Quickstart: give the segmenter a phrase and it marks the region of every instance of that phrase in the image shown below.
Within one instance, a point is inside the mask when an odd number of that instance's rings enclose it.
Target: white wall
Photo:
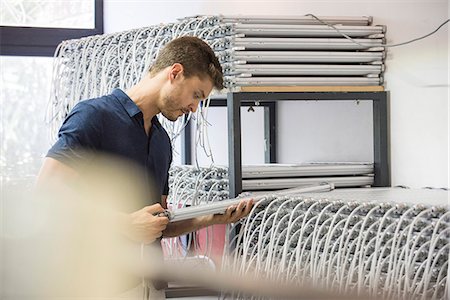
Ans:
[[[391,96],[390,107],[391,170],[393,185],[449,187],[449,181],[449,72],[449,32],[448,25],[431,37],[407,46],[389,49],[386,62],[385,85]],[[375,24],[387,25],[387,43],[397,43],[417,37],[432,31],[449,16],[448,0],[429,0],[403,1],[399,0],[309,1],[260,1],[225,0],[193,1],[129,1],[105,0],[105,32],[113,32],[165,22],[174,22],[179,17],[201,14],[231,14],[302,15],[309,13],[324,16],[353,16],[368,15],[373,16]],[[363,161],[371,159],[371,105],[350,103],[340,105],[309,102],[305,103],[279,103],[279,158],[280,162],[295,162],[317,160],[342,160]],[[215,135],[211,137],[213,144],[222,145],[221,150],[226,150],[225,138]],[[244,126],[251,128],[252,124],[246,124],[244,119]],[[313,119],[319,124],[311,124]],[[255,154],[262,150],[256,149]]]
[[[246,164],[259,164],[264,163],[264,111],[262,107],[254,107],[252,111],[248,111],[248,107],[241,107],[242,131],[241,129],[242,161]],[[208,128],[208,135],[211,142],[211,148],[215,164],[220,165],[227,165],[228,161],[227,134],[228,134],[227,113],[226,107],[209,107],[208,119],[211,124]],[[211,159],[207,157],[205,152],[201,147],[197,147],[197,160],[200,165],[210,165]],[[192,132],[192,141],[195,141],[196,129]],[[195,142],[193,144],[193,153],[195,148]]]

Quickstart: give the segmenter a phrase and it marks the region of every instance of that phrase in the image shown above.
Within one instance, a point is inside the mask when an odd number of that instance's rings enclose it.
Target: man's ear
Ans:
[[[178,63],[175,63],[170,67],[169,76],[170,81],[172,81],[176,79],[178,77],[182,76],[184,68],[182,64]]]

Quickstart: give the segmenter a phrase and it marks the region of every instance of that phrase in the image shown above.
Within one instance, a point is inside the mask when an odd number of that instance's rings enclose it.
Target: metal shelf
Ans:
[[[247,91],[230,92],[225,95],[215,96],[211,101],[210,106],[227,106],[229,165],[229,179],[230,197],[235,197],[242,192],[242,162],[240,106],[254,106],[255,102],[264,108],[265,138],[266,142],[265,163],[277,163],[276,134],[276,102],[281,101],[305,101],[310,100],[319,101],[323,100],[332,101],[340,101],[371,100],[373,104],[373,119],[374,171],[373,186],[380,187],[390,187],[390,174],[388,158],[388,101],[389,93],[380,86],[360,86],[356,87],[336,86],[323,86],[315,87],[293,86],[259,87],[245,87]],[[182,164],[192,164],[191,151],[191,127],[186,125],[182,138]]]
[[[378,91],[373,91],[373,87],[369,87],[365,92],[363,87],[358,91],[343,91],[338,88],[330,87],[329,91],[313,92],[289,91],[283,93],[282,88],[278,88],[276,92],[267,91],[251,92],[231,92],[227,94],[228,120],[229,177],[230,197],[234,197],[242,192],[242,160],[241,137],[241,127],[240,108],[243,103],[250,101],[256,101],[262,104],[266,102],[315,100],[316,101],[326,100],[330,101],[337,100],[346,100],[350,101],[361,100],[371,100],[373,104],[373,134],[374,156],[374,175],[373,186],[380,187],[386,187],[390,186],[390,178],[388,156],[388,92],[379,87]],[[275,149],[275,145],[271,145],[269,149]],[[292,90],[291,86],[286,90]],[[271,124],[273,128],[276,125]],[[276,155],[274,159],[276,162]]]

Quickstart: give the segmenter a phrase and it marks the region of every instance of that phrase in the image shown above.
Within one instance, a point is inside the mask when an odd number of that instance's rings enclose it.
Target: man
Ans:
[[[80,176],[74,167],[77,161],[82,160],[85,152],[102,152],[130,160],[145,169],[146,176],[153,178],[158,195],[156,199],[149,194],[149,205],[126,216],[122,221],[129,229],[126,234],[135,241],[142,243],[150,243],[161,236],[168,237],[178,236],[214,224],[222,224],[235,222],[249,214],[253,203],[242,202],[236,207],[231,207],[222,215],[213,215],[169,224],[167,217],[158,214],[167,208],[168,182],[168,172],[172,159],[170,139],[156,117],[159,113],[173,122],[185,114],[196,111],[200,101],[206,98],[214,88],[223,89],[222,69],[212,49],[203,41],[195,37],[181,37],[170,42],[162,49],[153,65],[141,81],[125,92],[119,89],[114,90],[111,94],[99,98],[86,100],[77,104],[68,116],[60,129],[57,142],[48,152],[38,177],[38,183],[53,178],[57,178],[70,181]]]

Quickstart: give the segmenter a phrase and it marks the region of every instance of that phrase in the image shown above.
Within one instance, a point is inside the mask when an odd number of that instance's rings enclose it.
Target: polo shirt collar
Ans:
[[[118,88],[113,90],[112,94],[116,97],[125,109],[131,118],[132,117],[133,117],[140,113],[142,113],[138,106],[137,106],[134,102],[125,92]],[[162,126],[159,121],[156,115],[152,119],[152,124],[153,124],[159,128]]]
[[[112,93],[119,101],[125,109],[131,118],[138,114],[142,112],[141,111],[137,105],[134,102],[125,92],[120,89],[114,89]]]
[[[160,123],[157,116],[155,115],[152,119],[152,124],[156,126],[157,128],[161,128],[162,125]]]

